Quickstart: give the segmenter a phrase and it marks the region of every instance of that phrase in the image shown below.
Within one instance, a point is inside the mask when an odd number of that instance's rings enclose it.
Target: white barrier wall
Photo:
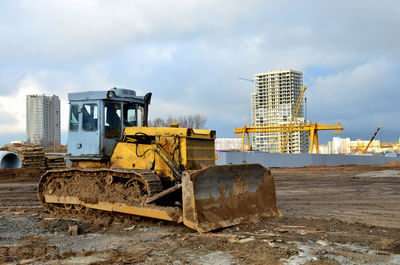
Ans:
[[[253,152],[227,152],[217,151],[218,158],[216,161],[216,165],[249,163],[258,163],[267,167],[302,167],[314,165],[319,166],[324,165],[329,166],[352,165],[383,165],[392,160],[399,160],[399,156],[395,154],[391,154],[386,156],[380,154],[352,155],[330,154],[285,154],[275,153]]]

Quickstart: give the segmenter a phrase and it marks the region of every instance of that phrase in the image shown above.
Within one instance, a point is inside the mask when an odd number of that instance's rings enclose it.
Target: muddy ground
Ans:
[[[198,233],[178,224],[142,218],[128,217],[122,215],[112,216],[106,213],[82,216],[77,213],[59,218],[55,218],[44,211],[39,205],[36,194],[37,178],[28,174],[18,177],[14,174],[0,174],[0,264],[176,264],[377,264],[400,264],[400,166],[377,166],[313,167],[293,169],[272,169],[276,184],[278,205],[284,217],[231,227],[210,233]],[[69,235],[68,228],[75,225],[79,226],[79,235]]]

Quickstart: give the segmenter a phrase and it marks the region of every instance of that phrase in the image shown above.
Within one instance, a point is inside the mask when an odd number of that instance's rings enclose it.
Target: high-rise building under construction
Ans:
[[[268,126],[289,124],[297,101],[299,97],[303,83],[302,72],[291,69],[272,71],[264,73],[259,73],[254,75],[255,89],[251,96],[252,114],[252,125],[257,126]],[[252,143],[253,149],[271,153],[279,153],[285,137],[285,132],[266,132],[253,134]],[[307,153],[309,149],[308,131],[293,131],[286,149],[286,153]],[[293,122],[300,123],[305,122],[304,115],[304,104],[302,104],[297,117]]]
[[[57,95],[48,96],[44,95],[26,95],[26,137],[28,143],[43,146],[43,147],[55,145],[60,145],[60,101]]]

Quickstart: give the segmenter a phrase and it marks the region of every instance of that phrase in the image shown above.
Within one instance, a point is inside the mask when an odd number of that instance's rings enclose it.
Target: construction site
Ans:
[[[0,263],[5,264],[268,264],[400,264],[400,166],[396,163],[389,163],[384,166],[355,166],[284,168],[271,168],[275,181],[277,205],[283,217],[249,220],[242,224],[206,233],[199,233],[182,225],[171,222],[120,214],[90,211],[81,212],[76,209],[69,213],[51,214],[41,207],[37,197],[37,185],[40,173],[34,169],[27,169],[2,170],[0,177]]]
[[[321,124],[306,120],[303,101],[304,91],[301,72],[289,69],[259,74],[255,74],[255,91],[252,95],[252,124],[234,130],[238,137],[234,148],[219,151],[215,130],[184,128],[173,122],[167,127],[148,127],[148,116],[151,93],[139,97],[133,90],[115,88],[105,91],[78,92],[69,94],[70,111],[67,147],[53,145],[60,143],[58,139],[41,147],[42,137],[35,136],[39,144],[20,142],[6,144],[0,151],[0,263],[5,264],[294,264],[400,264],[400,163],[396,154],[367,154],[378,130],[366,145],[358,147],[360,155],[321,154],[317,131],[328,130],[341,134],[344,128],[339,124]]]

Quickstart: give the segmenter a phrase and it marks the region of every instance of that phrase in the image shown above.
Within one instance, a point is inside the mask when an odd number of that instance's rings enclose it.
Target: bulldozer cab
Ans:
[[[135,91],[123,89],[114,88],[108,91],[96,91],[73,93],[68,94],[70,106],[69,121],[68,144],[68,152],[72,160],[106,160],[110,158],[116,144],[123,134],[125,127],[138,126],[147,126],[147,111],[151,96],[151,92],[143,97],[137,97]]]

